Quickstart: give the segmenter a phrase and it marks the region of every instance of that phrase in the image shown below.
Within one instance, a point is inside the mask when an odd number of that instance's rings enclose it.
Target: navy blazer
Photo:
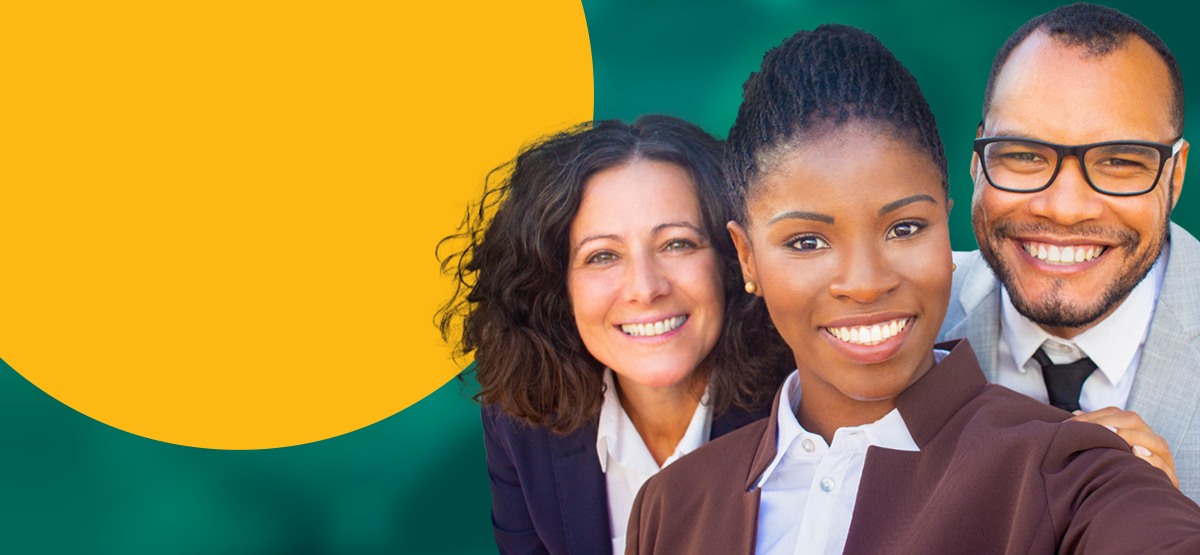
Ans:
[[[512,418],[493,406],[484,406],[481,411],[492,496],[492,520],[497,545],[501,554],[612,555],[612,542],[609,524],[606,481],[599,462],[597,447],[597,424],[593,422],[564,437],[542,427],[529,425]],[[711,440],[769,415],[769,406],[752,414],[734,407],[712,420]]]

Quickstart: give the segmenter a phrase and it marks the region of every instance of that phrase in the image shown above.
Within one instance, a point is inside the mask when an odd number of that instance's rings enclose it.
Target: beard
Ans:
[[[1141,251],[1136,250],[1142,239],[1138,232],[1083,223],[1065,227],[1043,222],[1023,224],[1005,221],[998,222],[991,230],[981,230],[976,223],[975,232],[983,258],[1007,291],[1018,313],[1033,322],[1045,327],[1062,328],[1079,328],[1093,324],[1106,315],[1127,297],[1130,293],[1149,273],[1169,239],[1169,212],[1149,245]],[[1065,278],[1055,278],[1049,293],[1033,299],[1020,289],[1011,269],[997,254],[1002,245],[1016,237],[1038,234],[1068,235],[1102,240],[1123,255],[1125,272],[1109,283],[1107,288],[1099,294],[1094,302],[1081,304],[1068,301],[1062,291],[1069,286]],[[980,217],[973,217],[973,222],[981,221]]]

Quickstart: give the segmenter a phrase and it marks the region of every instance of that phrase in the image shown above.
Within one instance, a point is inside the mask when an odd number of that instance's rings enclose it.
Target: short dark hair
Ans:
[[[862,30],[844,25],[824,24],[811,31],[800,31],[764,55],[760,71],[752,73],[743,86],[743,101],[728,137],[726,165],[739,221],[745,223],[749,187],[760,177],[763,154],[802,138],[803,131],[839,126],[856,120],[879,124],[927,155],[940,172],[944,194],[949,197],[947,161],[934,116],[914,77],[874,35]]]
[[[1103,57],[1123,47],[1131,34],[1140,37],[1156,51],[1166,65],[1171,79],[1173,96],[1171,115],[1177,136],[1182,135],[1184,129],[1185,111],[1184,83],[1178,62],[1169,49],[1158,36],[1139,21],[1117,10],[1108,7],[1079,2],[1053,10],[1032,19],[1014,32],[1000,48],[994,59],[986,86],[983,107],[983,119],[986,120],[993,98],[995,83],[1012,52],[1016,48],[1035,31],[1041,30],[1065,47],[1081,47],[1088,56]]]
[[[475,355],[476,401],[496,406],[514,418],[567,434],[598,415],[603,402],[603,365],[588,352],[578,333],[567,288],[570,226],[580,206],[588,179],[598,172],[642,159],[668,162],[687,170],[692,178],[702,213],[704,230],[717,253],[726,300],[726,323],[746,304],[734,244],[724,226],[732,217],[725,195],[719,142],[694,124],[672,117],[649,115],[628,124],[613,119],[586,123],[540,140],[522,150],[516,159],[493,172],[512,171],[495,185],[490,174],[481,201],[470,208],[458,234],[442,241],[466,241],[466,248],[442,259],[442,271],[456,278],[456,293],[436,316],[444,339],[456,342],[456,356]],[[773,328],[745,329],[727,324],[717,345],[692,377],[708,379],[711,408],[718,413],[735,404],[750,409],[768,402],[785,369],[793,369],[790,351]]]

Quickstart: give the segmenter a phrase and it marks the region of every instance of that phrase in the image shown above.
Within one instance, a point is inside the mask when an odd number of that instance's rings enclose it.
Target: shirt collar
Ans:
[[[1165,248],[1146,277],[1108,317],[1072,339],[1064,339],[1052,335],[1017,312],[1006,289],[1002,287],[1002,334],[1009,347],[1018,371],[1025,374],[1025,365],[1042,344],[1049,341],[1075,347],[1092,360],[1111,384],[1117,384],[1128,370],[1133,358],[1146,339],[1164,277],[1169,248]],[[1141,330],[1130,334],[1129,330]]]
[[[651,457],[647,463],[649,453],[636,429],[622,407],[616,389],[612,369],[606,369],[603,380],[605,391],[598,422],[597,435],[597,452],[602,472],[607,473],[610,458],[627,468],[631,468],[649,475],[659,470]],[[672,455],[664,461],[664,466],[705,444],[711,435],[712,416],[709,404],[709,391],[707,387],[686,431]],[[634,446],[635,441],[640,444],[638,449]]]
[[[758,481],[756,487],[762,487],[781,464],[795,442],[807,440],[811,441],[813,449],[811,455],[815,461],[827,454],[831,448],[820,435],[809,432],[800,425],[795,415],[799,408],[802,390],[798,370],[789,375],[781,389],[777,417],[777,434],[776,455]],[[889,449],[908,451],[919,451],[898,409],[893,409],[880,420],[860,426],[838,429],[835,433],[833,441],[834,446],[840,445],[841,437],[852,431],[859,430],[867,437],[867,444]],[[946,355],[945,351],[935,351],[935,357],[939,360]]]

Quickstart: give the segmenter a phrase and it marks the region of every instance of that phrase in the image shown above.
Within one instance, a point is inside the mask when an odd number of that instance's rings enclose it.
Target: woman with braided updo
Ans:
[[[732,217],[725,194],[719,143],[701,129],[676,118],[646,115],[629,125],[613,120],[589,123],[532,144],[517,157],[507,178],[486,190],[477,210],[470,214],[463,234],[468,248],[443,262],[461,286],[440,316],[444,337],[457,342],[460,355],[474,354],[493,502],[492,517],[497,545],[502,553],[612,554],[624,552],[625,528],[633,498],[646,478],[707,441],[764,416],[766,403],[793,361],[766,314],[752,309],[759,301],[744,294],[733,244],[724,226]],[[731,318],[748,311],[759,316]]]
[[[811,32],[801,31],[765,55],[761,69],[745,83],[743,102],[727,141],[727,165],[737,221],[729,223],[744,276],[794,353],[797,368],[781,387],[771,416],[709,443],[647,481],[631,511],[626,553],[816,554],[1079,553],[1200,553],[1200,509],[1178,491],[1163,472],[1133,455],[1122,439],[1100,425],[1066,420],[1072,415],[986,381],[967,340],[934,345],[950,298],[952,263],[947,218],[950,207],[946,160],[932,113],[913,77],[873,35],[854,28],[826,24]]]

